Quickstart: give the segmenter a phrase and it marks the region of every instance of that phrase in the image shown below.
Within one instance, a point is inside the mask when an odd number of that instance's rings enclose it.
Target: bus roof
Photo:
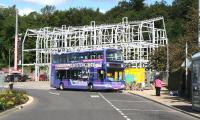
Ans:
[[[114,49],[108,48],[104,48],[100,50],[87,50],[75,52],[71,52],[61,53],[62,54],[56,53],[52,55],[56,55],[67,54],[74,53],[79,53],[92,52],[100,52],[104,50],[108,50],[119,51],[119,49]]]

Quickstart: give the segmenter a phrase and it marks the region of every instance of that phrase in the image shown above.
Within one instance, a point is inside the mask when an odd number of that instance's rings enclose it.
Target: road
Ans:
[[[38,89],[31,89],[27,90],[30,95],[34,97],[34,102],[27,106],[22,109],[16,110],[5,114],[0,116],[0,120],[197,120],[197,119],[182,113],[161,105],[148,100],[137,96],[124,93],[108,92],[98,92],[76,91],[71,91],[67,90],[65,91]]]

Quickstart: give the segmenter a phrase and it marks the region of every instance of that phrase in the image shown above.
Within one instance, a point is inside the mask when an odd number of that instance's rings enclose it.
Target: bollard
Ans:
[[[12,90],[13,88],[13,82],[9,82],[9,89]]]

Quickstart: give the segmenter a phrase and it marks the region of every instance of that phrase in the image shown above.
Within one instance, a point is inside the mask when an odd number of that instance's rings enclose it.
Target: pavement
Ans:
[[[26,82],[14,82],[13,89],[16,89],[14,88],[19,89],[30,89],[43,90],[47,90],[52,89],[50,86],[50,82],[48,81],[39,81],[37,82],[33,81],[30,81]],[[0,87],[1,88],[8,88],[8,82],[6,82],[1,86]]]
[[[150,100],[166,106],[178,111],[179,111],[192,116],[200,119],[200,112],[192,110],[192,103],[189,101],[185,99],[178,96],[171,96],[169,95],[169,91],[165,88],[161,90],[161,96],[156,96],[155,94],[155,90],[142,90],[144,91],[136,90],[130,90],[126,91],[126,92],[136,95],[146,98]]]

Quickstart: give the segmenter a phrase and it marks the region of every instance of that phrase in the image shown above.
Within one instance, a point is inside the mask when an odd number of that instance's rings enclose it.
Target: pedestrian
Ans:
[[[157,79],[154,80],[154,84],[156,91],[156,96],[160,96],[160,92],[162,85],[162,81],[161,80],[157,78]]]
[[[142,92],[145,88],[145,81],[141,82],[141,90]]]

